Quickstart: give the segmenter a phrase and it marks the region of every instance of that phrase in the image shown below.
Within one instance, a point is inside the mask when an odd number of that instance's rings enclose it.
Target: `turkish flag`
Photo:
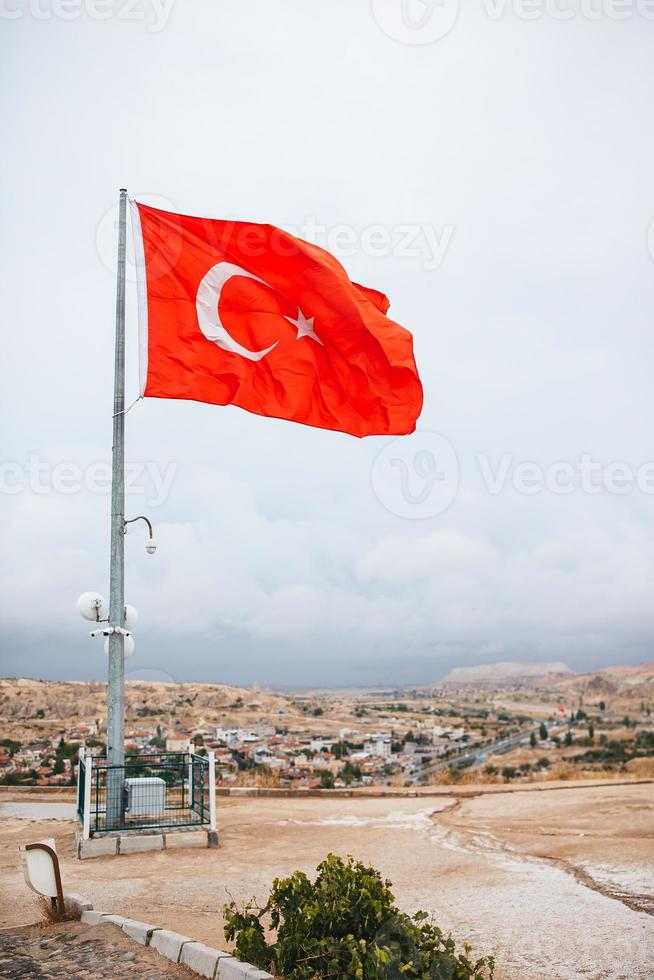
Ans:
[[[386,316],[389,302],[383,294],[351,282],[341,264],[326,251],[269,225],[208,219],[179,215],[133,202],[132,217],[139,285],[141,394],[151,397],[187,399],[222,405],[233,404],[255,414],[289,420],[358,436],[411,433],[422,408],[422,389],[414,359],[411,334]]]

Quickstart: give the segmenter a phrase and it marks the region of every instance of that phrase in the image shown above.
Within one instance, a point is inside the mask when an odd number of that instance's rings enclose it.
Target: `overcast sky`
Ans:
[[[577,670],[650,658],[654,633],[654,470],[652,356],[654,281],[654,144],[652,113],[654,24],[645,5],[553,0],[532,20],[534,5],[477,0],[464,6],[395,0],[141,0],[141,4],[76,0],[2,0],[2,323],[2,674],[58,678],[103,678],[107,667],[101,639],[91,640],[74,607],[78,594],[90,588],[108,594],[109,498],[105,479],[111,446],[116,198],[120,185],[142,200],[185,213],[273,222],[332,249],[355,280],[388,293],[393,317],[412,331],[426,398],[417,436],[402,440],[352,437],[252,416],[238,409],[160,400],[141,401],[126,417],[127,455],[135,488],[127,497],[128,516],[146,512],[155,523],[159,552],[148,558],[139,525],[127,537],[127,598],[141,613],[127,675],[287,686],[430,682],[454,666],[501,660],[563,660]],[[137,396],[136,287],[128,283],[128,401]]]

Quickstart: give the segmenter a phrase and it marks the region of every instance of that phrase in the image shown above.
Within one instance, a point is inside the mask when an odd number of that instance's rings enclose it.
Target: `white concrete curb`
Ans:
[[[81,896],[75,896],[76,903],[82,906],[81,921],[89,925],[112,924],[121,928],[125,935],[144,946],[150,946],[163,956],[175,963],[183,964],[200,976],[213,980],[273,980],[272,975],[249,964],[240,961],[227,952],[209,947],[186,936],[139,921],[93,909],[91,903]]]

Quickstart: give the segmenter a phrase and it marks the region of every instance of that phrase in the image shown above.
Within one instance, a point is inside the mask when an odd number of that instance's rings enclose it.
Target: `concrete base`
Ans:
[[[117,853],[118,839],[114,837],[97,837],[86,840],[78,833],[77,840],[77,858],[81,860],[89,858],[99,857],[109,855],[113,855]]]
[[[166,849],[194,847],[208,848],[208,833],[205,831],[180,831],[178,832],[169,832],[164,835]]]
[[[125,854],[139,853],[152,850],[162,850],[164,846],[164,838],[162,834],[133,835],[125,835],[121,834],[119,838],[119,842],[118,853]]]
[[[218,832],[203,830],[185,830],[157,833],[138,831],[116,834],[109,836],[99,836],[84,840],[81,833],[77,832],[77,858],[81,860],[91,858],[119,854],[132,854],[155,850],[185,848],[214,848],[219,847]]]

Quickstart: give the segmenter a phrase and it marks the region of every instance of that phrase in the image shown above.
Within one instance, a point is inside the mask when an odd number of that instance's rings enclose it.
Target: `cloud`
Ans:
[[[641,658],[652,647],[652,495],[516,493],[510,481],[497,495],[484,486],[477,456],[547,465],[589,453],[606,464],[625,459],[634,469],[651,458],[652,263],[646,237],[652,219],[651,162],[654,145],[648,102],[632,98],[654,71],[638,18],[595,25],[592,46],[584,21],[489,22],[480,6],[433,45],[402,44],[383,33],[367,5],[335,0],[316,8],[270,0],[253,10],[240,4],[177,5],[159,33],[140,22],[19,18],[4,25],[5,64],[22,97],[4,106],[13,149],[0,163],[3,199],[3,462],[25,481],[19,492],[1,494],[3,671],[64,677],[104,676],[104,655],[75,612],[75,598],[87,588],[108,592],[108,495],[88,485],[89,467],[110,462],[115,280],[94,243],[124,180],[133,194],[159,194],[187,213],[266,221],[290,227],[353,228],[357,249],[343,260],[352,278],[389,294],[392,316],[412,330],[426,395],[420,428],[443,435],[457,452],[461,486],[449,509],[426,520],[404,519],[384,507],[371,488],[372,464],[386,440],[359,440],[207,406],[148,399],[127,415],[127,457],[142,468],[127,509],[154,519],[160,550],[149,559],[138,524],[126,538],[127,596],[140,610],[134,664],[182,678],[288,684],[432,681],[452,665],[490,659],[564,659],[579,667]],[[391,234],[411,224],[420,229],[453,230],[440,266],[430,269],[430,253],[376,255],[361,246],[365,229],[380,226]],[[138,371],[135,296],[131,282],[127,294],[128,398],[135,397]],[[25,470],[32,456],[49,465],[44,492]],[[79,467],[83,486],[69,494],[70,470],[53,471],[59,465]],[[607,92],[606,63],[615,69]]]

